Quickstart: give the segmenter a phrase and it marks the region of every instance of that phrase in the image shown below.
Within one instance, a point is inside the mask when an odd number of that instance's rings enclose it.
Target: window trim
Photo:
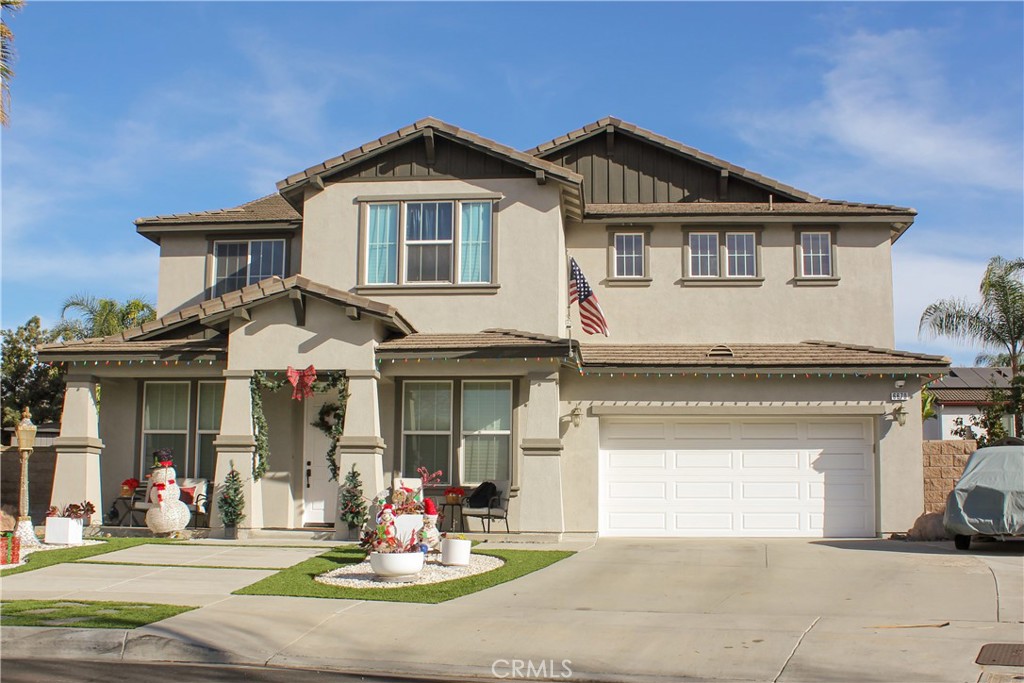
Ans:
[[[141,425],[139,443],[139,471],[142,476],[148,471],[147,460],[151,455],[145,451],[146,436],[150,434],[185,434],[184,471],[189,472],[191,445],[190,441],[192,421],[192,380],[173,380],[153,379],[155,380],[143,380],[142,402],[140,410]],[[146,400],[150,384],[184,384],[187,389],[187,396],[185,430],[154,430],[146,428]]]
[[[441,289],[445,291],[460,290],[467,292],[493,292],[498,286],[498,232],[500,195],[486,194],[480,195],[453,193],[447,195],[377,196],[356,197],[359,207],[359,261],[357,265],[358,284],[356,292],[373,290],[376,294],[392,290]],[[405,234],[407,211],[406,205],[416,203],[447,203],[451,203],[453,208],[452,244],[452,280],[446,281],[408,282],[406,260],[407,242]],[[490,280],[486,282],[466,281],[461,280],[462,203],[491,203],[490,238]],[[369,238],[369,205],[398,205],[398,239],[396,261],[396,283],[371,283],[367,281],[370,243]],[[444,241],[418,243],[449,243]]]
[[[208,300],[239,290],[235,289],[217,295],[217,244],[238,244],[245,243],[247,248],[246,283],[243,287],[250,285],[249,280],[252,262],[252,242],[281,242],[283,246],[282,250],[283,268],[281,278],[287,277],[289,272],[291,239],[287,236],[270,235],[263,237],[258,237],[234,239],[221,239],[215,238],[209,239],[209,263],[207,271],[207,282]]]
[[[650,260],[652,227],[624,226],[608,226],[607,271],[607,284],[643,284],[652,282]],[[642,262],[642,274],[629,276],[625,275],[619,275],[617,271],[617,257],[616,238],[621,235],[640,235],[642,242],[641,258]]]
[[[399,476],[405,476],[406,436],[410,434],[417,435],[446,435],[449,439],[449,445],[447,457],[447,466],[443,471],[442,477],[436,484],[441,485],[452,485],[452,465],[454,445],[455,380],[449,379],[417,379],[403,380],[400,393],[398,392],[400,401],[399,422],[401,452],[399,466]],[[434,430],[419,430],[407,431],[405,427],[405,394],[407,386],[415,384],[444,384],[448,386],[450,396],[449,405],[449,429],[445,432]]]
[[[762,254],[763,226],[728,226],[716,227],[687,225],[682,227],[683,238],[683,276],[678,283],[684,286],[760,286],[765,280],[764,276]],[[728,236],[740,234],[754,235],[754,275],[729,275],[728,246]],[[718,267],[716,275],[694,275],[692,271],[692,258],[691,239],[692,235],[716,235],[717,241]]]
[[[499,379],[470,377],[472,378],[459,378],[459,408],[460,418],[459,431],[460,435],[458,449],[459,479],[460,485],[469,486],[476,486],[482,483],[468,480],[465,476],[466,453],[465,436],[486,436],[503,435],[508,437],[508,467],[507,478],[511,487],[513,464],[515,453],[513,446],[513,427],[515,408],[514,382],[510,379]],[[464,428],[465,388],[467,383],[483,383],[507,386],[509,398],[509,425],[507,430],[484,430],[467,432]]]
[[[732,230],[724,232],[725,240],[720,242],[720,248],[724,256],[724,260],[726,267],[724,277],[730,279],[747,279],[759,277],[760,271],[759,266],[757,233],[753,231],[744,231]],[[730,236],[751,236],[753,243],[753,254],[744,254],[744,257],[753,257],[754,273],[750,275],[745,275],[730,274],[731,266],[728,242]],[[720,264],[723,263],[720,256]]]
[[[838,252],[837,245],[838,229],[833,226],[794,226],[795,235],[794,248],[794,275],[793,284],[798,285],[825,286],[836,285],[840,280],[838,268]],[[803,234],[827,234],[829,238],[831,273],[827,275],[805,275],[803,269]]]

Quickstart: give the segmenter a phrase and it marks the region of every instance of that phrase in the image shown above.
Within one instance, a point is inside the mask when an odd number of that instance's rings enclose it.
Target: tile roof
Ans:
[[[226,355],[226,340],[222,338],[218,339],[188,339],[117,341],[110,338],[91,338],[43,345],[39,349],[40,357],[45,360],[58,357],[66,357],[92,355],[102,356],[111,354],[160,359],[193,358],[210,358],[223,359]]]
[[[953,389],[933,388],[929,387],[929,390],[935,397],[936,402],[942,404],[957,404],[984,405],[992,403],[991,398],[987,389]]]
[[[545,156],[579,140],[599,133],[609,126],[679,153],[715,167],[728,170],[732,174],[758,184],[775,190],[782,194],[804,201],[819,201],[818,197],[798,189],[713,156],[694,148],[617,118],[608,116],[530,149],[526,153],[540,157]]]
[[[443,351],[472,351],[494,349],[528,349],[530,353],[544,351],[557,351],[568,354],[572,340],[509,329],[489,329],[476,333],[416,333],[386,341],[378,345],[377,352],[385,354],[400,354],[410,352]]]
[[[979,389],[986,390],[991,387],[1008,388],[1010,384],[1011,375],[1009,367],[952,367],[947,375],[932,382],[928,387],[933,390],[946,389]]]
[[[189,213],[161,215],[136,219],[135,224],[140,228],[151,226],[231,223],[249,223],[302,221],[298,212],[279,195],[275,193],[243,204],[237,207]]]
[[[424,130],[429,128],[452,139],[457,140],[499,156],[515,164],[542,171],[554,177],[576,185],[582,183],[582,176],[564,167],[533,156],[432,117],[426,117],[410,125],[295,174],[291,175],[277,183],[278,190],[284,192],[316,176],[322,176],[342,169],[373,153],[377,153],[386,147],[422,135]]]
[[[175,311],[158,319],[108,337],[83,340],[76,342],[56,343],[39,346],[40,354],[51,354],[64,351],[73,346],[84,345],[98,349],[102,344],[128,342],[135,345],[148,337],[215,316],[227,316],[237,309],[244,309],[285,295],[293,289],[343,306],[353,306],[364,313],[382,319],[394,329],[404,333],[415,333],[415,328],[392,306],[341,290],[317,283],[303,276],[294,276],[284,279],[275,276],[260,282],[201,303]]]
[[[895,350],[820,341],[806,341],[800,343],[778,344],[732,344],[724,345],[702,344],[580,344],[583,365],[590,367],[647,367],[792,368],[895,368],[926,367],[943,370],[950,362],[946,357],[912,353]]]
[[[587,218],[650,216],[727,215],[819,215],[826,216],[859,215],[870,216],[885,214],[912,216],[916,215],[915,209],[895,206],[846,202],[831,200],[820,200],[811,202],[776,202],[772,204],[741,202],[694,202],[627,204],[587,204],[585,214]]]

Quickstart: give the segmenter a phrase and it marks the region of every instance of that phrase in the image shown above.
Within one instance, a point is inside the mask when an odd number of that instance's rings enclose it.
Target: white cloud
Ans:
[[[811,53],[827,64],[809,100],[741,113],[744,139],[751,145],[775,153],[784,148],[788,154],[808,160],[803,169],[804,184],[823,194],[860,188],[871,192],[885,189],[894,177],[923,188],[932,183],[1020,193],[1022,186],[1022,154],[1017,119],[1003,120],[1001,113],[990,108],[967,111],[958,98],[934,50],[935,36],[915,28],[878,33],[857,31]]]

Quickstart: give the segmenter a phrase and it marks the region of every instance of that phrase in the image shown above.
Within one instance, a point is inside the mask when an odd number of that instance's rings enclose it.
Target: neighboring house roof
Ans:
[[[568,355],[571,350],[572,341],[568,339],[508,329],[489,329],[476,333],[416,333],[382,342],[377,348],[378,355],[384,357],[436,357],[441,358],[485,354],[505,355],[513,353],[536,357],[562,355]]]
[[[689,146],[617,118],[609,116],[541,144],[527,151],[528,154],[544,157],[554,153],[585,138],[602,133],[609,127],[619,131],[624,131],[644,140],[658,145],[710,166],[726,170],[732,174],[754,183],[774,190],[793,199],[812,202],[820,200],[816,196],[713,156]]]
[[[158,319],[108,337],[50,344],[39,346],[40,357],[45,360],[54,360],[78,353],[123,353],[141,342],[199,322],[209,324],[230,318],[236,311],[245,310],[272,300],[289,296],[293,293],[311,296],[355,309],[361,314],[380,319],[393,329],[406,334],[415,332],[415,328],[392,306],[315,282],[303,276],[294,276],[284,279],[275,276],[219,297],[175,311]],[[184,343],[182,339],[172,340],[158,340],[157,344]]]
[[[905,352],[894,350],[821,341],[806,341],[800,343],[778,344],[632,344],[625,345],[580,343],[582,363],[584,367],[608,367],[613,368],[656,367],[705,370],[712,369],[745,369],[762,371],[834,369],[841,372],[878,371],[914,372],[918,369],[943,372],[950,361],[946,357]]]
[[[432,117],[426,117],[410,125],[295,174],[291,175],[277,183],[278,191],[287,198],[295,197],[295,201],[301,201],[301,195],[295,195],[293,191],[318,178],[339,172],[371,156],[379,154],[390,148],[423,136],[429,131],[500,158],[505,161],[535,172],[541,172],[578,188],[583,177],[571,170],[507,146]]]
[[[1011,377],[1010,369],[1005,367],[952,367],[947,375],[930,383],[928,389],[935,397],[937,403],[947,405],[987,405],[991,403],[989,394],[990,388],[1009,389]]]

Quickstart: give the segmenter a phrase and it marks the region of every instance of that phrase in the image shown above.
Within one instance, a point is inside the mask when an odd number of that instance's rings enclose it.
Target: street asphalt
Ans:
[[[970,552],[955,551],[951,544],[874,540],[722,539],[602,539],[595,543],[569,544],[578,554],[521,579],[437,605],[262,596],[230,595],[233,591],[324,549],[200,543],[169,546],[141,546],[95,558],[108,564],[66,563],[2,579],[3,599],[59,599],[126,600],[198,605],[202,608],[133,630],[5,627],[0,635],[3,658],[75,659],[140,663],[150,661],[300,668],[365,674],[476,680],[666,681],[763,681],[994,682],[1024,675],[1023,668],[978,666],[974,660],[985,643],[1024,643],[1024,544],[975,543]]]

